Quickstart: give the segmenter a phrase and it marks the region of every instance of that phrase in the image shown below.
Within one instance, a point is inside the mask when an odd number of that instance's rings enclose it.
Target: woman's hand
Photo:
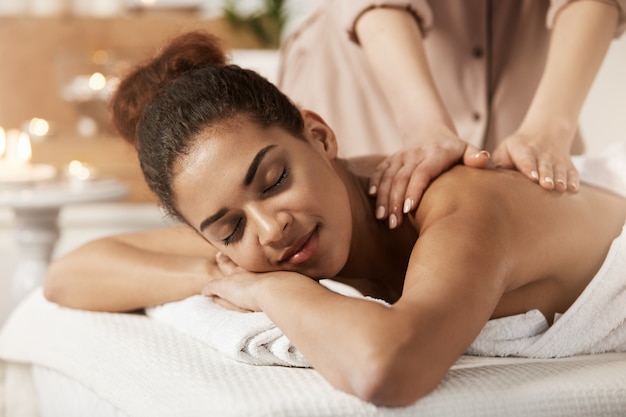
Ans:
[[[437,140],[422,143],[396,153],[388,157],[382,162],[378,166],[370,179],[369,194],[377,196],[376,207],[376,218],[380,220],[388,219],[389,227],[393,229],[401,224],[404,213],[408,213],[416,209],[425,190],[431,181],[453,165],[461,161],[468,166],[479,168],[486,168],[489,162],[490,156],[488,152],[482,151],[459,138],[451,132],[447,132]]]
[[[571,141],[560,141],[534,135],[517,132],[504,140],[495,150],[493,156],[494,166],[518,170],[531,180],[538,183],[543,188],[560,192],[569,191],[576,192],[579,188],[579,175],[571,160],[570,149]]]
[[[303,275],[293,272],[281,271],[262,273],[258,273],[250,272],[238,266],[227,256],[219,251],[216,256],[216,263],[223,274],[214,274],[207,283],[202,291],[203,295],[210,297],[218,304],[228,309],[245,312],[255,312],[262,311],[260,304],[260,296],[262,293],[262,288],[265,281],[288,274],[296,276],[305,277]],[[288,279],[294,279],[291,275]]]

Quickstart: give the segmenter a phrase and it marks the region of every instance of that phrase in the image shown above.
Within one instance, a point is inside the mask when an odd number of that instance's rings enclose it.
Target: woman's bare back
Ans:
[[[562,193],[547,191],[537,186],[516,172],[508,170],[479,170],[458,166],[441,176],[430,188],[431,193],[452,193],[459,198],[483,198],[486,204],[498,205],[507,221],[508,235],[512,241],[506,262],[510,264],[511,273],[506,279],[506,290],[493,313],[492,318],[521,313],[539,308],[550,322],[555,313],[563,313],[577,298],[597,272],[604,261],[612,240],[619,235],[626,219],[626,199],[599,188],[582,185],[578,193]],[[502,227],[494,218],[494,227]],[[429,197],[427,193],[424,197],[426,204]]]

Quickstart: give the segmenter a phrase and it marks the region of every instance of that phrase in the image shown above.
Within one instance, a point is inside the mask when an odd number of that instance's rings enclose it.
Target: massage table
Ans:
[[[107,313],[72,310],[46,301],[40,288],[29,295],[14,311],[0,334],[0,417],[83,417],[236,416],[301,417],[344,416],[462,416],[466,417],[565,416],[626,416],[626,353],[610,353],[553,359],[461,357],[434,392],[408,407],[394,408],[377,407],[333,388],[314,369],[279,366],[259,366],[238,362],[171,326],[138,313]]]

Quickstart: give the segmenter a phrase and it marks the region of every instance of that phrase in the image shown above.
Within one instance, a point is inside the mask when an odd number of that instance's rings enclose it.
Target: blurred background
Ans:
[[[108,121],[107,101],[124,71],[169,38],[183,31],[196,28],[207,29],[222,38],[235,63],[257,70],[273,81],[276,76],[280,57],[278,49],[281,37],[297,23],[316,0],[57,0],[0,0],[0,128],[19,129],[29,134],[32,150],[31,162],[56,166],[58,171],[66,170],[71,161],[79,161],[93,168],[99,175],[115,178],[129,187],[129,195],[121,201],[63,207],[59,220],[61,236],[54,253],[55,257],[86,241],[102,235],[161,226],[164,221],[154,199],[145,185],[136,161],[134,151],[114,134]],[[580,124],[590,154],[597,154],[614,142],[626,140],[626,35],[613,43],[583,111]],[[10,282],[19,254],[14,237],[14,215],[10,207],[0,206],[0,326],[15,303],[10,298]]]

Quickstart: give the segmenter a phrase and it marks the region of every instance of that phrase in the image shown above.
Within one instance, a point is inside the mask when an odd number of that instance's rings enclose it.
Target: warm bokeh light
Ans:
[[[101,65],[105,64],[108,60],[108,52],[105,50],[100,49],[95,51],[92,56],[92,62],[98,65]]]
[[[43,137],[41,136],[46,136],[49,132],[49,124],[47,120],[35,117],[30,120],[28,125],[28,129],[29,133],[33,135]]]
[[[80,180],[86,180],[90,178],[91,173],[89,168],[83,165],[83,163],[77,160],[72,160],[68,165],[68,172],[71,177]]]
[[[105,77],[102,73],[96,72],[90,76],[88,84],[91,89],[94,90],[98,91],[104,89],[106,86],[106,79]]]
[[[30,139],[27,133],[21,132],[18,139],[17,156],[18,160],[25,162],[30,160],[32,155],[32,151]]]
[[[6,140],[6,136],[4,128],[0,127],[0,157],[3,157],[6,151],[7,145]]]

